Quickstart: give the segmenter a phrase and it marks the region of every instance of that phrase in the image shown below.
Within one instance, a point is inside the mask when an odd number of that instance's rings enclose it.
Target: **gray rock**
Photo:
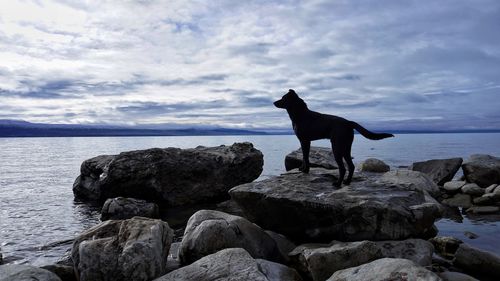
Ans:
[[[232,248],[222,250],[216,253],[206,256],[187,266],[178,269],[156,279],[154,281],[245,281],[249,280],[256,281],[282,281],[280,280],[298,281],[302,280],[295,270],[280,264],[262,260],[256,260],[252,258],[250,254],[243,249],[239,248]]]
[[[347,243],[335,241],[328,245],[322,244],[307,244],[301,245],[294,249],[289,255],[294,268],[306,275],[314,281],[320,281],[325,280],[330,277],[333,273],[339,270],[356,266],[381,258],[382,254],[380,249],[375,243],[370,241],[348,242]]]
[[[422,266],[430,266],[432,263],[432,257],[434,250],[433,244],[425,240],[419,239],[406,239],[408,240],[396,241],[381,241],[375,242],[380,249],[383,257],[392,258],[401,258],[410,260]]]
[[[7,264],[0,266],[0,281],[25,281],[32,280],[55,281],[61,281],[61,279],[55,274],[45,269],[40,268],[27,265]]]
[[[460,191],[461,189],[466,183],[465,181],[451,181],[444,183],[443,187],[447,192],[452,193],[456,193]]]
[[[444,281],[478,281],[480,280],[476,279],[475,278],[463,273],[457,272],[445,271],[447,272],[443,272],[439,273],[439,275],[443,280]]]
[[[289,262],[289,257],[288,255],[292,250],[296,248],[296,245],[286,237],[285,236],[275,232],[268,230],[264,231],[275,241],[278,248],[281,254],[285,260],[285,262]]]
[[[455,254],[454,265],[469,272],[477,273],[492,277],[500,278],[500,257],[492,253],[480,250],[463,243],[459,247]]]
[[[282,257],[275,241],[262,229],[258,226],[241,217],[227,214],[222,212],[211,210],[202,210],[195,213],[189,220],[186,227],[179,251],[180,260],[182,264],[189,264],[207,255],[215,253],[223,249],[230,248],[243,248],[254,258],[261,258],[274,261],[284,261]]]
[[[489,186],[485,189],[485,193],[487,194],[488,193],[493,193],[498,185],[499,184],[493,184]]]
[[[390,169],[389,165],[378,159],[374,158],[369,158],[367,159],[361,163],[360,168],[361,171],[366,172],[384,173],[389,171]]]
[[[458,248],[463,242],[463,241],[454,237],[448,236],[436,236],[438,237],[434,237],[429,240],[433,245],[435,249],[436,253],[446,258],[453,258]]]
[[[476,214],[488,214],[497,213],[500,211],[500,207],[496,206],[472,206],[466,210],[467,213]]]
[[[148,202],[143,200],[132,198],[116,197],[118,198],[111,198],[106,200],[101,211],[101,221],[112,219],[128,219],[137,216],[153,218],[159,218],[159,208],[157,204]]]
[[[401,280],[416,281],[437,281],[442,279],[432,272],[407,259],[383,258],[369,263],[335,272],[327,281],[364,281],[368,280],[373,281]]]
[[[425,192],[417,188],[411,189],[404,185],[380,183],[371,178],[354,180],[351,185],[338,189],[332,188],[332,178],[331,171],[315,167],[308,174],[300,173],[290,173],[260,181],[238,186],[230,190],[230,195],[243,209],[247,217],[265,229],[269,229],[285,235],[296,241],[310,241],[329,242],[335,239],[345,241],[374,240],[398,240],[410,237],[423,237],[432,229],[434,220],[440,216],[439,209],[441,205],[435,202],[429,202]]]
[[[445,183],[452,180],[456,173],[459,169],[463,161],[463,158],[452,158],[448,159],[436,159],[420,162],[416,162],[412,164],[411,168],[412,170],[422,172],[430,176],[433,181],[437,184],[441,186]]]
[[[442,203],[453,207],[470,208],[472,205],[472,200],[470,195],[466,194],[455,194],[453,197],[449,198],[443,200]]]
[[[465,184],[461,189],[462,192],[466,194],[468,194],[474,197],[481,196],[485,193],[485,189],[482,188],[477,185],[478,184],[472,183],[467,183],[469,184]]]
[[[173,232],[166,222],[149,218],[135,217],[127,220],[109,220],[94,226],[77,237],[73,245],[72,254],[75,269],[80,281],[119,280],[148,280],[160,276],[166,272],[167,257],[173,237]]]
[[[120,196],[144,199],[153,202],[165,203],[170,206],[182,206],[204,202],[216,201],[227,197],[227,192],[230,188],[240,184],[250,182],[257,178],[262,171],[263,163],[263,156],[261,152],[253,147],[252,143],[236,143],[230,146],[206,147],[199,147],[192,149],[167,148],[163,149],[157,148],[119,153],[121,154],[114,156],[100,156],[84,161],[81,167],[81,173],[73,185],[74,196],[83,200],[104,200]]]
[[[319,167],[327,169],[338,169],[337,165],[334,158],[331,148],[317,147],[312,146],[310,149],[309,157],[310,167]],[[287,172],[293,169],[301,167],[302,163],[303,156],[302,151],[300,148],[288,154],[285,158],[285,168]]]
[[[402,185],[411,190],[416,190],[425,191],[435,198],[439,196],[440,192],[438,187],[432,180],[429,176],[423,173],[417,171],[407,170],[394,170],[384,174],[379,181],[383,183],[388,184]]]
[[[492,193],[488,193],[481,196],[473,199],[473,203],[477,205],[493,205],[498,202],[500,201],[500,193],[496,193],[496,188],[495,191]]]
[[[48,265],[40,267],[56,274],[62,281],[77,281],[77,279],[74,270],[72,266],[63,265],[59,264],[54,264],[52,265]]]
[[[500,184],[500,158],[488,155],[480,154],[471,155],[471,156],[462,166],[463,171],[465,177],[468,182],[476,183],[481,187],[485,188],[493,184]]]

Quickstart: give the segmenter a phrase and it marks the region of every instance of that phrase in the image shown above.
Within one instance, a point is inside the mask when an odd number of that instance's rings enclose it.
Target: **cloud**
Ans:
[[[0,4],[0,94],[3,106],[2,117],[53,123],[72,122],[117,123],[125,121],[135,123],[195,123],[239,127],[252,126],[289,127],[289,120],[285,113],[273,107],[271,103],[292,87],[305,99],[311,109],[381,126],[392,122],[402,127],[448,127],[461,123],[488,128],[500,124],[498,113],[498,93],[500,89],[500,61],[498,27],[500,23],[500,3],[494,0],[470,1],[384,1],[358,3],[322,0],[308,1],[247,1],[236,4],[232,1],[111,1],[91,2],[67,0],[51,1],[11,1]]]

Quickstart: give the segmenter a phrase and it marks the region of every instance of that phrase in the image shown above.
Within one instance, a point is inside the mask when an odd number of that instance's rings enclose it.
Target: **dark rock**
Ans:
[[[485,193],[487,194],[490,193],[493,193],[497,187],[499,185],[497,184],[493,184],[489,186],[485,189]]]
[[[471,196],[467,194],[463,194],[459,193],[450,198],[446,199],[443,200],[442,203],[447,205],[450,206],[455,207],[470,208],[472,205],[472,201]]]
[[[137,216],[153,218],[159,218],[159,208],[157,204],[148,202],[143,200],[132,198],[117,197],[106,200],[101,211],[101,221],[112,219],[128,219]]]
[[[289,260],[289,253],[295,249],[296,245],[286,237],[285,236],[275,232],[268,230],[264,231],[275,241],[279,251],[285,260],[286,264]]]
[[[448,159],[436,159],[420,162],[416,162],[412,164],[411,168],[412,170],[422,172],[430,176],[435,183],[442,186],[446,182],[451,181],[460,167],[463,161],[463,158],[452,158]]]
[[[339,189],[332,188],[332,178],[331,171],[316,168],[311,170],[309,174],[299,173],[290,173],[260,181],[238,186],[230,190],[230,195],[243,209],[247,217],[264,228],[272,230],[285,235],[296,241],[316,241],[329,242],[335,239],[345,241],[374,240],[398,240],[410,237],[422,237],[432,229],[434,220],[440,216],[440,205],[423,191],[414,186],[381,183],[371,178],[359,179],[359,175],[350,185]]]
[[[52,264],[54,265],[48,265],[40,267],[56,274],[62,281],[77,281],[77,279],[76,275],[72,266],[69,266],[57,264]]]
[[[476,214],[489,214],[496,213],[500,212],[500,207],[496,206],[473,206],[466,210],[467,213]]]
[[[163,149],[157,148],[119,153],[121,154],[114,156],[100,156],[84,161],[81,167],[81,174],[76,180],[73,187],[73,191],[76,198],[86,200],[104,200],[120,196],[142,199],[152,202],[164,203],[170,206],[182,206],[204,202],[219,201],[227,197],[227,192],[230,188],[240,184],[250,182],[257,178],[262,171],[263,163],[263,156],[261,152],[253,147],[252,143],[236,143],[230,146],[206,147],[199,147],[192,149],[167,148]]]
[[[467,183],[469,184],[465,184],[461,189],[464,194],[468,194],[475,197],[480,196],[481,196],[485,193],[485,189],[478,186],[477,184],[473,183]]]
[[[8,264],[0,266],[0,281],[25,281],[32,280],[55,281],[61,281],[61,279],[55,274],[45,269],[40,268],[27,265]]]
[[[271,262],[264,260],[256,260],[252,258],[250,254],[243,249],[239,248],[232,248],[222,250],[218,252],[204,257],[189,265],[171,272],[153,281],[241,281],[247,280],[258,281],[298,281],[302,280],[298,273],[293,269],[280,264]]]
[[[389,171],[390,169],[389,165],[388,165],[384,162],[378,159],[374,158],[369,158],[367,159],[361,163],[360,168],[361,171],[366,172],[384,173]]]
[[[492,253],[480,250],[476,248],[471,247],[466,244],[461,244],[455,254],[454,265],[469,272],[481,274],[487,276],[493,277],[500,278],[500,257]]]
[[[346,242],[348,243],[335,241],[328,245],[322,244],[307,244],[301,245],[294,249],[289,255],[294,268],[306,275],[314,281],[320,281],[325,280],[330,277],[333,273],[339,270],[356,266],[381,258],[382,254],[380,249],[375,243],[370,241]]]
[[[454,237],[446,236],[440,236],[432,238],[429,241],[433,244],[435,249],[438,254],[446,258],[450,259],[454,257],[455,253],[460,245],[464,242]]]
[[[476,234],[469,231],[465,231],[464,234],[464,235],[470,239],[477,239],[479,236]]]
[[[380,249],[383,257],[392,258],[401,258],[410,260],[422,266],[430,266],[432,263],[432,257],[434,250],[433,244],[425,240],[419,239],[406,239],[408,240],[394,241],[381,241],[375,242]]]
[[[416,280],[436,281],[441,280],[436,274],[426,269],[411,261],[406,259],[386,258],[382,258],[359,266],[337,271],[326,281],[377,281],[400,280]]]
[[[465,178],[468,182],[477,183],[480,187],[485,188],[493,184],[500,184],[500,158],[488,155],[480,154],[471,155],[471,156],[462,166]]]
[[[331,148],[317,147],[310,147],[310,152],[309,157],[310,167],[319,167],[327,169],[338,169],[337,165],[334,158]],[[287,172],[293,169],[301,167],[303,158],[302,151],[299,147],[299,149],[292,152],[288,154],[285,158],[285,168]]]
[[[74,262],[74,266],[80,281],[119,280],[150,280],[166,273],[167,258],[174,233],[165,221],[139,217],[126,220],[110,220],[103,222],[79,235],[75,240],[72,251],[72,258]]]
[[[282,261],[283,259],[275,242],[263,229],[244,218],[227,214],[222,212],[211,210],[202,210],[195,213],[189,220],[187,224],[179,251],[180,260],[182,264],[189,264],[203,257],[227,248],[243,248],[254,258],[261,258],[276,261]]]
[[[472,277],[463,273],[457,272],[446,271],[446,272],[439,273],[439,275],[443,280],[444,281],[479,281],[479,280]]]

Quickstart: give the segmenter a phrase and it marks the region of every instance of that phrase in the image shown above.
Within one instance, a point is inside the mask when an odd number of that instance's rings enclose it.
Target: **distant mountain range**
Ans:
[[[185,136],[189,135],[196,136],[225,135],[263,135],[268,133],[260,131],[214,127],[184,127],[164,125],[124,126],[100,125],[68,124],[54,124],[32,123],[20,120],[0,120],[0,137],[65,137],[88,136]]]
[[[0,119],[0,137],[62,137],[95,136],[206,136],[229,135],[290,135],[294,132],[290,129],[259,129],[255,130],[249,129],[236,129],[211,126],[192,126],[186,127],[176,124],[149,124],[129,126],[105,125],[73,124],[55,124],[33,123],[21,120],[12,120]],[[399,134],[441,133],[483,133],[500,132],[500,130],[454,130],[450,131],[438,130],[373,130],[376,131],[383,131],[388,133]]]

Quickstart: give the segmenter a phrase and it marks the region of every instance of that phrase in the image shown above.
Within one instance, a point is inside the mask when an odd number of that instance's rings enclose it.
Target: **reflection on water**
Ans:
[[[78,176],[81,161],[102,154],[115,154],[123,151],[159,147],[195,147],[199,145],[210,146],[246,141],[250,141],[264,153],[264,169],[261,179],[282,173],[284,169],[283,159],[286,154],[299,146],[295,136],[210,136],[202,137],[100,137],[78,138],[0,138],[0,246],[6,260],[18,263],[29,263],[40,265],[51,263],[59,259],[70,247],[70,240],[82,231],[98,223],[99,207],[74,202],[72,191],[73,180]],[[473,153],[483,153],[500,155],[500,134],[445,134],[423,135],[398,135],[394,138],[381,141],[369,141],[357,135],[353,147],[353,155],[356,163],[371,156],[381,159],[393,167],[407,166],[413,162],[435,158],[466,157]],[[443,219],[437,223],[441,235],[453,235],[473,245],[492,251],[500,252],[495,239],[500,233],[499,225],[496,219],[490,221],[466,216],[461,223],[457,220]],[[464,231],[469,231],[479,235],[479,238],[472,240],[463,235]],[[327,147],[331,146],[327,141],[319,141],[312,144]]]

